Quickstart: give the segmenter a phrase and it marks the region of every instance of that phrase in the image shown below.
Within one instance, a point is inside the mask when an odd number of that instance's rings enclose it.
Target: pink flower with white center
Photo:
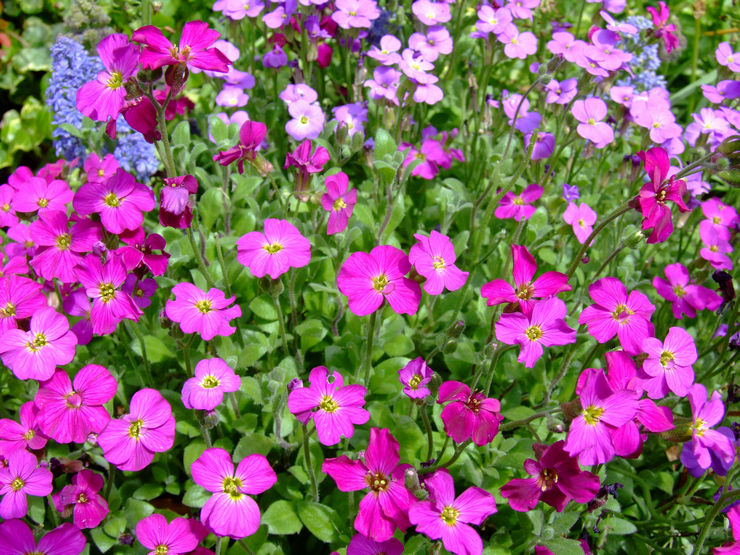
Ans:
[[[401,59],[398,53],[402,45],[401,41],[393,35],[385,35],[380,39],[379,46],[372,45],[367,54],[370,57],[375,59],[385,66],[397,64]]]
[[[614,131],[608,124],[602,121],[607,116],[607,107],[604,101],[596,97],[590,97],[584,100],[576,100],[573,104],[571,111],[574,118],[580,122],[577,127],[578,135],[593,142],[596,148],[603,148],[614,140]]]
[[[730,237],[729,229],[718,226],[700,226],[700,237],[705,246],[699,252],[700,256],[711,264],[716,270],[733,270],[733,264],[732,259],[726,254],[733,251],[732,247],[729,241]]]
[[[108,505],[106,499],[98,493],[104,487],[104,481],[101,475],[87,469],[83,469],[73,476],[71,485],[67,485],[57,494],[52,495],[56,507],[59,512],[68,512],[71,506],[74,525],[81,529],[95,528],[99,525],[108,513]]]
[[[638,291],[633,291],[628,294],[625,286],[619,279],[612,277],[604,277],[589,286],[589,293],[594,303],[583,310],[579,317],[578,324],[587,324],[589,333],[600,343],[605,343],[617,335],[623,349],[630,355],[639,355],[642,351],[642,343],[644,339],[653,335],[653,327],[650,320],[655,308],[644,294]]]
[[[457,381],[446,381],[440,387],[437,403],[441,404],[451,401],[442,411],[441,418],[444,424],[445,431],[455,442],[460,443],[470,439],[478,446],[486,445],[492,441],[498,432],[500,421],[504,419],[500,414],[500,402],[493,398],[488,398],[480,391],[471,391],[467,385]]]
[[[77,341],[76,337],[69,329],[69,324],[66,318],[51,307],[46,307],[37,311],[31,318],[29,331],[14,329],[7,330],[0,338],[0,357],[5,365],[10,368],[19,380],[32,379],[42,381],[48,379],[52,376],[57,366],[67,364],[74,358]]]
[[[131,397],[129,413],[117,419],[110,420],[104,430],[97,437],[98,445],[102,448],[104,457],[108,462],[125,471],[138,471],[149,465],[154,457],[154,453],[168,451],[174,443],[176,422],[169,404],[159,392],[153,389],[143,389],[138,391]]]
[[[417,502],[409,510],[409,519],[416,527],[417,532],[422,533],[434,540],[441,539],[446,550],[456,555],[480,555],[483,550],[483,541],[470,524],[480,525],[497,510],[494,495],[478,487],[470,487],[457,497],[455,495],[453,478],[446,469],[441,469],[425,478],[425,484],[430,494],[430,500]]]
[[[46,468],[38,466],[37,457],[24,450],[17,450],[7,456],[5,466],[0,465],[0,496],[4,496],[0,502],[0,517],[7,519],[21,518],[25,517],[28,511],[27,496],[44,497],[52,492],[52,473]]]
[[[21,520],[12,519],[0,524],[0,552],[9,555],[27,555],[31,554],[54,555],[79,555],[85,550],[86,544],[85,536],[73,523],[65,523],[47,533],[36,542],[33,533],[26,523]]]
[[[39,310],[44,309],[47,305],[47,300],[42,291],[42,286],[36,282],[24,277],[11,275],[0,279],[0,335],[9,330],[18,328],[18,320],[29,318]]]
[[[432,394],[427,385],[432,379],[434,372],[426,363],[423,357],[418,357],[411,361],[398,371],[399,375],[399,379],[404,386],[403,393],[412,399],[422,399]]]
[[[334,479],[339,490],[345,492],[370,489],[359,504],[359,511],[354,523],[355,529],[363,535],[377,542],[389,541],[397,527],[404,531],[408,526],[407,512],[412,502],[411,495],[404,485],[405,465],[399,465],[399,445],[388,429],[371,428],[369,442],[361,461],[350,459],[345,455],[335,458],[328,458],[323,461],[322,471]]]
[[[732,47],[729,42],[721,42],[718,46],[715,52],[715,56],[718,63],[723,66],[727,67],[734,72],[740,72],[740,53],[734,53]]]
[[[0,419],[0,456],[6,456],[14,451],[27,449],[34,450],[42,449],[47,444],[47,439],[40,431],[37,419],[38,417],[38,410],[32,401],[28,401],[22,405],[19,412],[19,422],[8,419]]]
[[[65,181],[59,180],[54,180],[50,182],[38,177],[31,177],[24,185],[23,191],[15,194],[12,201],[12,208],[15,212],[22,213],[37,213],[42,214],[48,211],[62,211],[66,212],[67,204],[72,201],[75,194],[69,187]]]
[[[496,218],[503,219],[513,218],[518,222],[528,219],[536,212],[536,207],[530,204],[540,198],[544,190],[542,187],[536,184],[531,184],[519,195],[515,195],[512,191],[508,191],[502,198],[494,214]]]
[[[327,234],[330,235],[344,231],[353,212],[357,199],[357,189],[348,190],[348,176],[343,172],[339,172],[325,178],[327,192],[321,197],[322,208],[330,213],[327,226]]]
[[[502,314],[495,326],[496,338],[503,343],[511,345],[519,344],[521,348],[517,362],[523,363],[527,368],[532,368],[543,353],[543,346],[563,345],[576,342],[576,331],[569,327],[564,321],[567,311],[565,303],[558,298],[549,298],[540,301],[533,305],[521,305],[522,312],[508,313]]]
[[[235,469],[230,455],[223,448],[210,448],[205,450],[201,456],[193,462],[190,468],[194,482],[213,493],[201,510],[201,520],[214,534],[238,539],[253,535],[260,525],[260,513],[258,505],[249,495],[260,494],[272,487],[278,478],[263,455],[253,454],[243,458]]]
[[[377,7],[375,0],[336,0],[335,5],[336,11],[331,15],[331,19],[340,27],[344,29],[359,28],[370,28],[371,22],[379,17],[381,12]]]
[[[478,20],[475,25],[477,30],[482,33],[492,33],[497,35],[504,31],[512,22],[512,16],[510,11],[504,7],[504,8],[495,9],[491,6],[483,4],[477,10]]]
[[[597,216],[596,212],[584,203],[577,205],[571,202],[564,213],[563,218],[565,222],[571,225],[579,243],[584,244],[586,240],[593,231],[593,224],[597,221]]]
[[[385,299],[397,314],[413,314],[417,312],[421,296],[421,289],[418,283],[405,277],[411,268],[408,256],[396,247],[382,245],[374,248],[369,253],[359,252],[352,253],[343,264],[337,277],[337,287],[348,299],[349,307],[353,314],[360,316],[371,314],[383,305]]]
[[[168,523],[166,517],[160,514],[153,514],[137,522],[136,533],[137,538],[142,545],[150,550],[148,555],[181,555],[193,552],[201,541],[207,536],[208,532],[200,522],[194,519],[178,517]]]
[[[672,303],[672,311],[676,319],[681,319],[684,314],[690,318],[695,318],[698,310],[706,309],[714,311],[721,305],[722,299],[716,292],[708,288],[696,284],[691,281],[688,269],[679,263],[666,265],[664,271],[667,281],[657,276],[653,278],[652,284],[658,294]]]
[[[516,26],[512,24],[506,27],[497,37],[499,41],[505,44],[504,51],[507,57],[514,58],[524,59],[528,56],[537,52],[537,37],[530,31],[520,32]]]
[[[449,4],[442,2],[434,2],[430,0],[415,0],[412,5],[412,11],[419,21],[425,25],[433,25],[450,21],[452,16]]]
[[[465,283],[469,273],[461,271],[455,264],[456,257],[451,239],[433,229],[429,237],[421,234],[413,234],[418,242],[410,248],[409,260],[419,274],[425,277],[424,289],[428,295],[440,295],[444,289],[451,291],[459,290]]]
[[[239,391],[241,384],[241,379],[220,357],[200,360],[195,367],[194,376],[186,381],[182,390],[182,401],[187,409],[212,410],[222,403],[224,393]]]
[[[644,338],[641,349],[648,354],[648,358],[643,362],[642,369],[647,376],[643,378],[643,386],[651,399],[660,399],[666,396],[669,390],[680,397],[686,396],[694,381],[693,363],[697,361],[697,353],[694,340],[690,334],[680,327],[671,327],[663,343],[655,337]]]
[[[240,317],[242,313],[239,305],[229,306],[235,301],[235,296],[226,299],[224,292],[213,287],[206,293],[191,283],[180,283],[171,289],[176,298],[172,300],[168,300],[165,306],[165,313],[172,321],[180,323],[180,327],[184,333],[199,333],[206,342],[218,335],[223,336],[230,336],[236,331],[236,327],[229,325],[232,319]]]
[[[286,220],[267,218],[264,224],[264,233],[257,231],[251,231],[240,238],[237,242],[237,260],[249,269],[255,277],[262,277],[268,274],[272,279],[276,279],[291,268],[300,268],[306,266],[310,261],[311,256],[310,243],[295,226]]]
[[[731,228],[735,227],[740,221],[736,210],[732,207],[722,202],[717,197],[713,197],[701,203],[701,209],[705,217],[713,225]]]
[[[347,555],[401,555],[404,549],[403,545],[399,540],[392,538],[383,542],[377,542],[366,537],[361,534],[355,534],[347,547]]]
[[[572,456],[578,456],[580,463],[584,465],[602,464],[611,460],[616,453],[610,430],[616,430],[633,419],[638,412],[638,403],[633,391],[625,390],[613,391],[606,379],[603,370],[594,370],[588,376],[587,381],[580,394],[581,413],[571,423],[564,449]]]
[[[124,104],[127,94],[125,83],[130,79],[135,76],[139,68],[139,46],[130,43],[127,35],[118,33],[108,35],[97,44],[97,51],[106,70],[99,72],[95,80],[87,82],[77,91],[76,100],[76,106],[82,114],[96,121],[106,121],[110,118],[116,119]]]
[[[305,139],[317,139],[323,130],[325,119],[324,113],[318,103],[310,103],[300,100],[289,104],[288,109],[289,113],[293,119],[289,120],[285,125],[285,130],[291,137],[297,141]]]
[[[98,213],[101,221],[106,230],[114,234],[119,234],[126,230],[135,230],[141,228],[144,218],[144,212],[148,212],[154,209],[156,205],[155,197],[151,189],[144,185],[136,182],[135,178],[120,167],[113,176],[104,183],[89,182],[83,185],[74,196],[73,207],[78,214],[83,216]]]
[[[39,411],[37,419],[41,429],[45,435],[60,443],[85,443],[90,433],[99,433],[104,430],[111,418],[103,405],[114,398],[117,388],[117,381],[105,367],[89,363],[77,373],[72,382],[65,371],[58,369],[49,380],[41,383],[34,401]]]

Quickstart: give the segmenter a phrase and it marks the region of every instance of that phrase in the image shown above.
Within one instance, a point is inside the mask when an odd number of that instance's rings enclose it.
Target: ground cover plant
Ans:
[[[740,161],[740,14],[731,2],[554,1],[475,2],[342,0],[174,2],[24,1],[5,3],[0,29],[3,87],[16,108],[5,112],[0,133],[0,229],[0,554],[122,554],[423,553],[740,553],[738,385],[735,374],[740,344],[736,282]]]

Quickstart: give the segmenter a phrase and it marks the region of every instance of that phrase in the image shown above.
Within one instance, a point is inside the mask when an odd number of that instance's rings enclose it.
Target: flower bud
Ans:
[[[451,338],[456,338],[460,336],[465,328],[465,324],[463,320],[459,320],[456,322],[446,330],[446,335]]]
[[[445,354],[451,354],[455,352],[457,348],[457,344],[458,343],[453,340],[449,340],[445,345],[441,351]]]
[[[634,248],[641,244],[645,238],[645,234],[641,230],[637,230],[624,240],[624,245],[629,248]]]
[[[219,415],[217,411],[213,410],[209,411],[201,411],[201,417],[203,425],[206,429],[211,429],[218,425],[219,421]]]
[[[563,421],[559,418],[553,415],[548,415],[546,421],[546,425],[549,432],[556,433],[561,433],[565,431],[565,427]]]

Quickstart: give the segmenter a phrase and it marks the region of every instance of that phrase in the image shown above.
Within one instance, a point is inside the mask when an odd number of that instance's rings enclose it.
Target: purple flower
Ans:
[[[491,6],[486,4],[481,4],[477,12],[478,20],[476,26],[477,31],[485,34],[492,33],[497,35],[503,32],[506,28],[510,26],[512,22],[512,16],[510,11],[506,7],[495,9]]]
[[[380,17],[381,13],[377,6],[375,0],[336,0],[335,5],[336,10],[331,14],[331,19],[344,29],[359,28],[369,28],[371,25],[371,21]]]
[[[400,50],[402,45],[401,41],[393,35],[383,35],[378,46],[373,45],[368,52],[368,56],[375,59],[385,66],[397,64],[401,59],[400,55],[396,53]]]
[[[570,202],[574,202],[574,201],[579,199],[580,195],[579,194],[579,190],[578,186],[574,185],[570,185],[564,182],[562,186],[563,188],[563,197],[566,201]]]
[[[426,35],[417,32],[412,34],[409,38],[409,47],[421,53],[422,57],[429,62],[434,62],[440,54],[449,54],[452,52],[453,42],[447,29],[439,24],[428,28]]]
[[[288,64],[288,60],[287,55],[279,44],[275,44],[272,49],[263,56],[262,61],[264,68],[280,68]]]
[[[577,127],[577,131],[580,136],[593,142],[596,148],[603,148],[614,140],[614,133],[612,128],[606,123],[602,121],[607,115],[607,107],[604,101],[596,97],[590,97],[584,100],[576,100],[573,105],[571,112],[575,119],[580,122]]]
[[[249,96],[245,94],[242,88],[234,85],[224,84],[222,89],[216,97],[216,104],[220,106],[229,107],[241,107],[246,105],[249,100]]]
[[[540,132],[537,136],[532,152],[531,157],[532,160],[548,159],[553,153],[555,144],[555,138],[553,134],[546,132]],[[529,149],[532,135],[532,133],[527,133],[524,138],[524,143],[525,151]]]
[[[294,139],[298,141],[305,139],[315,139],[320,135],[323,129],[325,121],[325,116],[320,106],[315,103],[311,104],[304,100],[300,100],[289,104],[288,109],[292,119],[285,124],[286,132]]]
[[[440,416],[443,422],[445,431],[455,442],[461,443],[471,438],[476,446],[485,445],[493,441],[499,430],[499,424],[503,417],[500,413],[500,402],[494,398],[488,398],[480,391],[471,391],[470,387],[460,381],[446,381],[440,386],[438,404],[449,403],[444,408]]]
[[[375,69],[373,73],[373,79],[368,79],[363,85],[370,88],[369,94],[370,98],[377,100],[386,99],[398,107],[399,101],[397,97],[397,91],[402,73],[394,68],[382,66]]]
[[[279,94],[279,98],[284,102],[289,105],[295,102],[302,100],[310,104],[316,102],[318,98],[318,93],[308,85],[304,83],[297,84],[290,84]]]
[[[22,405],[19,412],[19,422],[8,419],[0,419],[0,456],[4,457],[15,451],[28,449],[33,450],[42,449],[46,444],[48,440],[44,435],[40,433],[40,427],[38,423],[38,410],[32,400]]]
[[[184,26],[178,46],[173,45],[163,34],[161,30],[152,25],[145,26],[138,29],[132,34],[132,40],[145,45],[140,61],[143,67],[150,69],[156,69],[166,65],[176,65],[180,64],[188,67],[226,73],[231,62],[218,48],[209,48],[219,37],[221,33],[209,28],[208,23],[197,20],[187,22]]]
[[[504,51],[507,57],[514,58],[524,59],[529,55],[534,54],[537,50],[537,37],[531,32],[527,31],[520,33],[518,29],[512,24],[507,27],[503,32],[498,35],[498,40],[505,44]]]
[[[321,197],[321,201],[323,209],[329,212],[329,218],[327,226],[327,234],[330,235],[344,231],[353,212],[357,197],[357,189],[348,190],[348,176],[343,172],[339,172],[325,178],[327,192]]]
[[[494,214],[496,218],[503,219],[514,218],[518,223],[523,219],[529,219],[537,209],[530,204],[541,197],[544,190],[542,187],[536,184],[531,184],[519,195],[515,195],[512,191],[508,191],[501,200]]]
[[[577,78],[572,78],[559,82],[553,78],[545,87],[546,92],[547,90],[546,102],[560,104],[564,105],[569,103],[577,94]],[[612,87],[613,89],[617,87]]]
[[[412,399],[422,399],[428,396],[432,392],[426,386],[431,380],[434,372],[426,363],[422,357],[418,357],[411,361],[398,371],[399,375],[399,379],[404,386],[403,393]]]
[[[452,16],[449,4],[445,2],[435,2],[431,0],[415,0],[412,5],[412,11],[419,21],[425,25],[433,25],[450,21]]]

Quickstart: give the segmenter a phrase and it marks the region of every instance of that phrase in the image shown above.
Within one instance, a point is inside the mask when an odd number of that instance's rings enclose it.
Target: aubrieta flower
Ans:
[[[452,16],[449,4],[442,2],[437,2],[430,0],[415,0],[411,6],[413,14],[425,25],[433,25],[450,21]]]
[[[403,368],[398,371],[399,375],[399,379],[404,386],[403,393],[412,399],[422,399],[426,397],[431,393],[427,385],[432,379],[434,372],[426,363],[423,357],[417,357],[406,364]]]
[[[9,419],[0,419],[0,456],[6,456],[14,451],[28,449],[33,450],[42,449],[46,444],[48,440],[40,431],[37,419],[38,417],[38,410],[32,400],[22,405],[19,412],[19,422]]]
[[[733,250],[730,240],[730,230],[721,226],[700,226],[700,238],[704,246],[700,249],[699,253],[701,257],[709,262],[717,270],[732,270],[733,266],[733,261],[727,254]]]
[[[184,406],[189,409],[212,410],[222,403],[224,393],[239,391],[241,384],[241,378],[235,374],[234,370],[228,366],[226,362],[220,358],[203,359],[196,364],[193,378],[189,378],[184,384],[181,395]]]
[[[172,292],[175,296],[175,300],[168,300],[165,306],[165,313],[169,319],[180,324],[183,333],[199,333],[204,341],[209,341],[216,336],[230,336],[236,331],[236,327],[230,325],[230,321],[241,316],[242,312],[239,305],[230,306],[235,301],[235,295],[227,299],[223,291],[212,287],[207,293],[192,284],[184,282],[172,287]]]
[[[643,362],[642,369],[648,377],[642,380],[642,385],[651,399],[660,399],[666,396],[669,390],[679,397],[686,396],[694,381],[693,363],[697,361],[697,353],[694,340],[688,332],[678,327],[671,327],[663,342],[654,337],[645,338],[642,343],[642,349],[649,357]]]
[[[573,104],[571,111],[574,118],[580,122],[577,127],[577,131],[580,136],[593,142],[596,148],[603,148],[614,140],[614,131],[610,125],[602,121],[607,116],[607,107],[605,102],[599,98],[595,97],[590,97],[583,100],[576,100]]]
[[[330,235],[344,231],[353,212],[357,197],[357,189],[348,190],[348,177],[345,173],[341,171],[325,178],[326,192],[321,198],[322,207],[329,212],[329,217],[327,227],[327,234]]]
[[[425,277],[424,289],[428,295],[440,295],[444,289],[451,291],[459,290],[465,283],[469,273],[461,271],[455,264],[456,258],[452,241],[446,236],[433,229],[428,237],[421,234],[413,234],[417,241],[411,248],[409,252],[409,260],[419,274]]]
[[[662,38],[664,44],[667,52],[669,53],[674,49],[678,47],[680,43],[678,38],[675,34],[676,30],[675,24],[667,24],[671,12],[665,2],[660,1],[657,8],[650,6],[645,8],[651,15],[654,27],[652,32],[656,38]]]
[[[659,243],[665,241],[673,231],[673,226],[670,208],[666,205],[669,200],[677,205],[680,212],[685,212],[689,210],[682,198],[686,191],[686,182],[682,180],[675,180],[675,176],[668,176],[670,169],[670,163],[667,152],[661,147],[653,147],[646,152],[641,150],[637,153],[643,162],[650,181],[641,188],[639,195],[640,209],[644,218],[642,224],[642,230],[653,229],[646,243]]]
[[[310,86],[304,83],[300,83],[296,84],[288,84],[284,90],[278,95],[280,99],[288,105],[298,101],[303,100],[310,104],[316,102],[318,99],[318,93]]]
[[[339,490],[345,492],[370,489],[360,502],[359,511],[355,519],[354,526],[359,533],[377,542],[389,541],[397,527],[404,531],[408,526],[407,512],[412,502],[411,495],[404,485],[405,465],[400,465],[399,444],[388,429],[380,429],[372,427],[370,431],[370,438],[361,460],[351,460],[345,455],[335,458],[325,458],[321,470],[334,479]]]
[[[286,132],[295,140],[312,139],[316,139],[321,133],[323,129],[325,121],[325,117],[323,111],[318,103],[309,103],[303,100],[299,100],[290,104],[288,108],[289,113],[293,119],[289,120],[285,125]]]
[[[571,202],[563,214],[563,218],[565,222],[572,226],[573,231],[576,236],[579,243],[584,244],[586,240],[593,231],[593,224],[597,221],[597,216],[596,212],[584,203],[577,205]]]
[[[398,107],[399,101],[397,97],[397,91],[399,86],[402,73],[399,71],[390,67],[380,66],[373,71],[373,79],[369,79],[365,81],[364,86],[370,88],[369,95],[373,100],[378,100],[385,99]]]
[[[194,519],[178,517],[168,523],[165,516],[155,513],[139,521],[136,526],[136,536],[140,543],[149,550],[149,555],[158,555],[162,554],[173,555],[181,555],[193,552],[208,532],[200,522]]]
[[[492,33],[497,35],[503,32],[512,22],[512,15],[510,11],[504,7],[496,9],[489,5],[485,4],[481,4],[477,12],[478,20],[475,25],[478,32],[486,34]]]
[[[429,62],[434,62],[438,58],[440,54],[451,54],[453,47],[453,42],[448,30],[444,26],[436,25],[428,28],[425,35],[421,33],[414,33],[410,36],[408,41],[409,47],[421,53],[422,57]]]
[[[42,286],[33,280],[20,276],[11,275],[0,279],[0,334],[4,334],[8,330],[18,328],[18,321],[26,319],[47,306],[47,300],[42,291]]]
[[[111,420],[97,438],[98,445],[102,448],[104,457],[108,462],[125,471],[138,471],[151,464],[155,453],[168,451],[174,443],[176,421],[172,414],[170,405],[158,391],[149,388],[139,390],[131,397],[129,412],[120,418]]]
[[[66,318],[51,307],[45,307],[35,312],[30,320],[29,331],[14,329],[7,330],[0,337],[0,357],[5,365],[12,370],[14,375],[20,380],[31,379],[42,381],[50,378],[53,374],[57,365],[64,365],[70,362],[74,358],[77,339],[75,335],[69,331],[69,324]]]
[[[221,151],[212,158],[224,167],[232,163],[237,162],[238,173],[242,174],[244,169],[244,162],[247,161],[254,163],[257,157],[257,149],[264,139],[267,129],[264,123],[247,120],[242,125],[240,129],[240,143],[233,147],[225,151]],[[265,164],[254,164],[260,170],[268,168]]]
[[[553,154],[555,143],[555,137],[553,134],[546,132],[540,132],[536,137],[534,146],[532,147],[531,160],[540,160],[549,158]],[[533,133],[527,133],[524,137],[524,148],[526,152],[529,148]]]
[[[500,402],[493,398],[488,398],[480,391],[471,391],[469,386],[461,382],[455,381],[447,381],[440,386],[437,404],[449,403],[444,408],[440,416],[444,425],[445,431],[455,442],[461,443],[471,438],[476,446],[486,445],[492,441],[498,432],[499,424],[503,417],[500,413]]]
[[[162,226],[183,229],[190,227],[193,216],[193,196],[198,192],[198,183],[195,177],[191,175],[186,175],[169,178],[165,178],[160,194],[159,221]]]
[[[363,316],[376,311],[386,299],[393,310],[399,314],[413,314],[417,312],[421,296],[421,288],[417,282],[405,277],[411,268],[408,256],[398,248],[386,245],[374,247],[369,253],[357,252],[351,254],[343,264],[337,277],[337,287],[348,299],[349,307],[354,315]]]
[[[151,305],[151,298],[157,289],[157,282],[151,278],[140,279],[133,273],[127,275],[126,279],[121,289],[125,293],[129,295],[137,306],[142,310]]]
[[[252,231],[242,236],[237,242],[237,260],[251,271],[253,275],[260,278],[268,274],[272,279],[276,279],[291,268],[300,268],[306,266],[310,261],[311,256],[310,243],[295,226],[286,220],[267,218],[264,223],[264,233],[257,231]]]
[[[150,272],[155,276],[163,275],[167,269],[170,255],[164,251],[167,242],[161,235],[154,233],[147,234],[142,227],[136,230],[123,232],[119,237],[124,244],[115,251],[116,256],[120,255],[126,267],[131,269],[139,278]],[[161,253],[155,253],[158,249]]]
[[[50,211],[66,211],[67,205],[73,198],[75,194],[71,190],[65,181],[56,179],[49,182],[42,178],[38,177],[32,177],[23,183],[23,187],[22,194],[16,193],[13,198],[12,203],[12,209],[18,213],[37,213],[40,215]]]
[[[299,387],[291,391],[288,397],[288,406],[290,411],[304,425],[313,419],[319,441],[322,445],[336,445],[343,437],[350,438],[354,435],[354,426],[366,423],[369,419],[370,413],[364,409],[366,388],[357,384],[345,385],[341,374],[335,371],[330,374],[326,367],[318,366],[311,370],[309,377],[310,387]]]
[[[0,496],[4,496],[0,502],[0,517],[7,519],[21,518],[25,517],[28,511],[28,505],[27,496],[44,497],[52,492],[52,473],[47,468],[38,466],[37,458],[26,450],[17,450],[7,456],[4,465],[0,465]]]
[[[572,499],[579,503],[587,503],[599,492],[600,480],[595,474],[580,469],[577,458],[569,455],[564,449],[565,441],[561,440],[549,446],[536,443],[532,446],[538,460],[528,459],[524,462],[524,468],[532,478],[520,479],[513,479],[501,487],[501,495],[509,500],[510,507],[516,511],[525,512],[534,509],[540,500],[561,512]]]
[[[545,87],[546,92],[547,90],[546,103],[567,104],[577,95],[577,78],[572,78],[559,82],[553,78]]]
[[[366,537],[358,533],[353,536],[347,548],[347,555],[401,555],[404,549],[403,544],[395,538],[391,538],[383,542],[377,542]]]
[[[72,523],[65,523],[48,532],[36,542],[34,534],[24,521],[13,519],[0,523],[0,552],[10,555],[40,554],[47,555],[79,555],[85,550],[86,540],[82,532]]]
[[[502,32],[497,35],[498,40],[505,44],[504,51],[506,56],[510,58],[515,58],[524,59],[528,56],[534,54],[537,50],[537,37],[530,31],[520,32],[516,26],[512,24],[506,27]]]
[[[718,63],[734,72],[740,72],[740,53],[735,53],[730,43],[726,42],[720,43],[715,51],[715,56]]]
[[[77,373],[72,381],[64,370],[58,369],[49,380],[41,383],[34,402],[39,411],[37,418],[38,424],[45,435],[60,443],[84,443],[90,433],[98,434],[104,430],[111,417],[103,405],[114,397],[117,389],[117,381],[105,367],[94,364],[88,364]]]
[[[195,483],[213,493],[201,510],[201,520],[214,534],[238,539],[253,535],[260,525],[260,512],[257,503],[249,496],[262,493],[272,487],[277,482],[277,476],[265,457],[260,454],[253,454],[243,458],[235,469],[231,457],[224,448],[208,448],[193,463],[190,469]]]
[[[514,218],[519,223],[522,219],[527,220],[536,212],[536,207],[530,204],[540,198],[544,190],[543,187],[536,184],[530,184],[521,194],[515,195],[512,191],[508,191],[501,199],[494,213],[495,217],[502,219]]]
[[[457,555],[474,555],[482,553],[483,543],[480,537],[469,524],[479,525],[497,510],[494,495],[478,487],[471,487],[455,498],[454,480],[446,469],[441,469],[426,477],[425,484],[430,496],[429,501],[420,501],[409,508],[409,519],[416,527],[417,532],[422,533],[434,540],[441,539],[446,550]]]
[[[310,174],[322,172],[324,166],[330,159],[330,155],[327,149],[318,144],[312,154],[313,147],[311,140],[306,139],[292,152],[287,154],[283,169],[287,169],[292,166],[297,168],[298,172],[296,179],[296,191],[307,191],[309,187]]]
[[[664,271],[667,281],[655,275],[652,282],[657,293],[665,299],[672,303],[673,316],[677,319],[682,319],[684,314],[690,318],[695,318],[698,310],[706,309],[714,311],[721,305],[722,299],[715,291],[692,282],[687,268],[677,262],[666,266]]]
[[[370,57],[378,61],[385,66],[394,65],[398,63],[401,59],[400,55],[397,52],[401,49],[402,43],[396,36],[385,34],[387,35],[382,36],[377,46],[375,45],[371,46],[367,54]]]
[[[721,547],[717,547],[713,549],[713,555],[736,555],[740,550],[740,506],[735,505],[726,513],[731,526],[732,536],[734,541],[731,543],[725,544]]]
[[[81,529],[96,528],[102,521],[108,513],[108,505],[106,499],[99,493],[105,484],[101,475],[87,469],[82,469],[72,477],[72,485],[67,485],[57,494],[52,495],[57,511],[65,513],[71,509],[74,525]]]

